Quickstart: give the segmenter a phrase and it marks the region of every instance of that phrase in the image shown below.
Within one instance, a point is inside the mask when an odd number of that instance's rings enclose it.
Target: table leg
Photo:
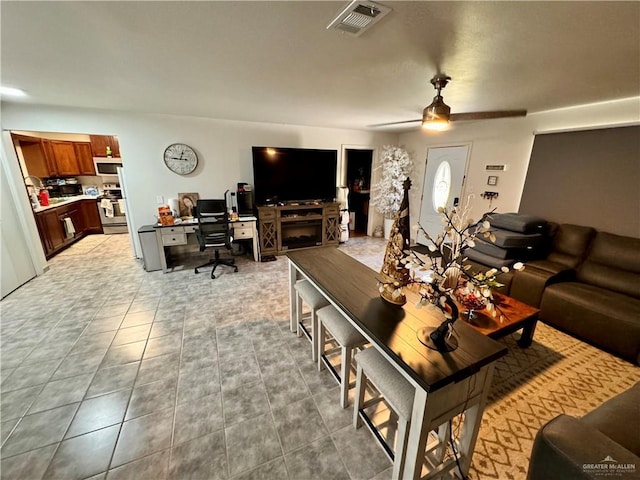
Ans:
[[[487,366],[483,367],[486,371],[479,401],[465,411],[464,419],[459,446],[460,466],[464,475],[467,476],[471,463],[472,457],[474,452],[488,393],[490,387],[495,365],[492,363]],[[477,374],[477,378],[482,378],[481,371]]]
[[[406,480],[420,479],[422,467],[422,458],[426,449],[428,428],[431,421],[427,407],[427,403],[428,393],[420,388],[416,388],[407,444],[405,453],[406,459],[404,463],[404,467],[399,474],[399,478]]]
[[[530,346],[532,342],[535,330],[537,323],[537,318],[534,318],[527,321],[522,329],[522,333],[520,338],[517,342],[521,348],[526,348]]]
[[[253,255],[255,263],[260,261],[260,256],[258,238],[258,234],[256,226],[256,221],[252,222],[252,229]]]
[[[161,228],[156,228],[156,238],[160,259],[161,266],[163,273],[167,273],[168,271],[167,263],[166,258],[166,252],[162,240]]]
[[[290,332],[297,332],[297,305],[296,298],[295,285],[297,278],[297,270],[291,261],[289,261],[289,278],[290,310]]]

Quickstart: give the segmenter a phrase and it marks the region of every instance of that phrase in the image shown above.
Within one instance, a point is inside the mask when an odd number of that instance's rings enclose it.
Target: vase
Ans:
[[[380,295],[382,299],[391,304],[395,306],[403,306],[406,302],[406,296],[402,293],[401,289],[392,288],[394,287],[389,288],[386,286],[380,290]]]
[[[388,240],[390,236],[390,234],[393,224],[393,218],[384,218],[384,238]]]
[[[455,266],[449,266],[444,273],[445,279],[443,286],[444,289],[455,289],[458,285],[462,270],[460,268]]]

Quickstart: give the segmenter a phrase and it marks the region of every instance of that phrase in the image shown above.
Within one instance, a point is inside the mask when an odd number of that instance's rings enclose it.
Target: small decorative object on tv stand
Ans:
[[[319,246],[338,245],[340,236],[339,209],[339,202],[317,202],[296,202],[299,204],[258,206],[258,225],[261,254],[266,255],[278,255],[297,248],[305,248]]]

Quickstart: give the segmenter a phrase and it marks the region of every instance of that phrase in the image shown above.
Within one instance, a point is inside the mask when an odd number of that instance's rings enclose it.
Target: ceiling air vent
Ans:
[[[373,2],[365,2],[356,0],[347,5],[331,22],[326,28],[339,30],[354,36],[360,35],[392,10],[390,8]]]

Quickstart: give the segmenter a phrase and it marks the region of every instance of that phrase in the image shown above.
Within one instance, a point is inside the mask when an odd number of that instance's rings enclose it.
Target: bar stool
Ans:
[[[318,370],[321,370],[323,362],[339,383],[341,387],[341,396],[340,401],[342,408],[346,408],[348,404],[348,392],[351,385],[350,380],[351,363],[353,356],[353,350],[359,347],[364,347],[368,342],[333,306],[329,305],[318,310],[317,314],[318,318]],[[326,334],[328,331],[340,347],[341,357],[341,372],[339,376],[325,355],[325,349],[327,341]]]
[[[373,348],[368,348],[356,354],[357,372],[353,422],[356,429],[360,427],[364,418],[367,425],[382,446],[386,454],[393,463],[392,479],[402,478],[406,456],[405,455],[412,412],[415,389],[389,361]],[[397,418],[396,443],[395,452],[391,449],[373,423],[363,410],[383,400],[388,404]],[[446,445],[449,434],[449,423],[447,422],[439,426],[437,435],[433,432],[429,432],[429,440],[425,453],[429,453],[437,463],[441,463],[446,452]],[[372,384],[380,395],[365,402],[365,392],[368,381]]]
[[[317,330],[318,328],[317,311],[323,307],[325,307],[330,304],[326,299],[317,289],[313,284],[306,280],[298,280],[295,285],[297,306],[296,311],[296,321],[297,323],[296,330],[298,338],[304,333],[306,337],[310,340],[312,349],[312,358],[315,363],[318,359],[317,348]],[[302,305],[303,300],[309,306],[310,312],[311,332],[309,332],[303,324]]]
[[[367,424],[374,434],[382,444],[385,451],[393,462],[393,479],[401,478],[403,471],[405,459],[405,452],[412,412],[415,389],[384,357],[373,348],[368,348],[358,353],[355,357],[357,365],[356,390],[354,406],[354,413],[353,422],[356,429],[360,427],[362,423],[360,412],[366,408],[380,401],[384,398],[398,418],[397,439],[395,452],[391,451],[373,424],[367,419]],[[370,381],[381,395],[366,402],[364,400],[367,381]]]

